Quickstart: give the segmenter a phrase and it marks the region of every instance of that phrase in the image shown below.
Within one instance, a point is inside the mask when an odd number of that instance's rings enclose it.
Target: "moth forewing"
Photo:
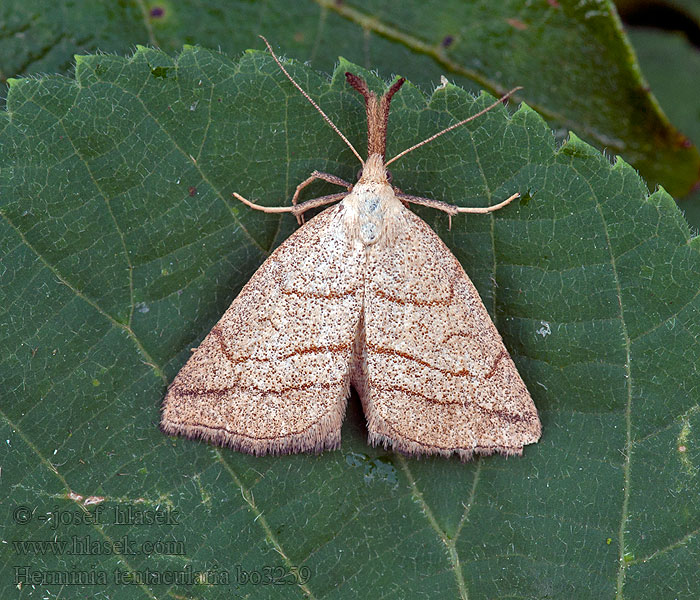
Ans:
[[[337,449],[351,385],[358,391],[368,423],[369,441],[409,454],[456,454],[465,461],[476,454],[520,455],[524,445],[538,441],[542,428],[533,401],[470,279],[452,253],[430,227],[404,205],[409,202],[431,206],[452,216],[462,212],[485,213],[503,208],[519,194],[488,208],[464,208],[403,193],[389,183],[387,164],[482,114],[485,110],[440,132],[385,161],[386,135],[391,99],[405,81],[399,78],[380,99],[359,76],[346,72],[347,80],[365,99],[368,131],[368,154],[365,160],[321,109],[291,77],[265,41],[279,67],[358,157],[363,167],[357,183],[351,184],[334,175],[315,171],[298,186],[290,207],[262,207],[234,192],[234,196],[251,207],[268,212],[291,212],[300,220],[307,209],[338,201],[297,230],[265,261],[173,381],[164,399],[161,426],[165,433],[202,439],[256,455]],[[318,178],[345,187],[347,191],[297,204],[300,191]]]

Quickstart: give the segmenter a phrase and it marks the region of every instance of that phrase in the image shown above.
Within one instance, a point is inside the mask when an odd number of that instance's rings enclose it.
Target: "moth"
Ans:
[[[461,121],[386,161],[386,137],[391,99],[405,81],[399,78],[380,99],[357,74],[346,73],[347,82],[364,97],[367,117],[368,143],[367,159],[363,159],[325,113],[292,78],[263,38],[279,67],[353,151],[363,166],[354,185],[336,176],[316,171],[297,187],[290,207],[264,207],[233,194],[248,206],[267,212],[292,212],[300,222],[306,210],[336,202],[305,223],[267,258],[174,379],[163,401],[161,427],[163,433],[199,439],[255,455],[277,454],[338,449],[351,385],[360,396],[371,443],[409,455],[457,455],[464,461],[476,454],[522,455],[523,446],[539,441],[541,427],[535,405],[478,294],[459,262],[432,229],[406,206],[411,203],[434,207],[452,216],[462,213],[488,213],[504,207],[520,194],[486,208],[466,208],[403,193],[391,184],[387,167],[394,160],[485,112]],[[345,191],[298,204],[299,192],[317,178],[341,186]]]

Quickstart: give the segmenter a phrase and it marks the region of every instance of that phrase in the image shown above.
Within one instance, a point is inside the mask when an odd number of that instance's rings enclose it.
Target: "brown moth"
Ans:
[[[256,272],[172,382],[163,403],[161,427],[164,432],[207,441],[257,455],[337,449],[351,385],[358,391],[366,418],[370,442],[408,454],[458,454],[464,461],[477,454],[521,455],[524,445],[539,441],[541,427],[536,408],[478,294],[459,262],[431,228],[407,208],[408,202],[432,206],[452,216],[461,213],[486,213],[502,208],[519,195],[487,208],[463,208],[438,201],[404,194],[389,183],[387,165],[408,152],[485,112],[461,121],[385,162],[386,133],[391,99],[405,81],[399,78],[379,100],[360,77],[346,72],[347,82],[365,98],[368,127],[368,157],[364,161],[341,132],[290,76],[264,40],[280,68],[354,152],[362,164],[361,176],[354,185],[330,174],[315,172],[297,187],[290,207],[261,207],[234,193],[246,205],[267,212],[291,212],[300,220],[306,209],[341,200],[306,223],[277,248]],[[346,191],[297,204],[300,191],[317,178],[345,187]]]

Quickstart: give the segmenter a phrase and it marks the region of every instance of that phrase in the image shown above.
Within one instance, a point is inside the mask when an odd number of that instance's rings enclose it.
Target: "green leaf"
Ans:
[[[248,48],[262,46],[257,34],[263,34],[288,54],[330,72],[339,55],[387,74],[398,71],[429,91],[444,74],[468,89],[500,93],[519,85],[525,88],[519,95],[564,136],[569,128],[608,153],[621,154],[654,186],[658,181],[675,196],[685,195],[700,177],[700,153],[668,122],[641,76],[638,66],[610,0],[559,0],[528,2],[522,0],[427,3],[415,0],[398,3],[389,0],[260,2],[218,0],[173,2],[152,0],[125,5],[78,0],[47,3],[40,0],[9,0],[1,10],[0,21],[6,24],[0,43],[0,78],[37,72],[68,71],[74,53],[95,51],[128,53],[136,44],[154,45],[171,52],[179,51],[183,43],[218,48],[233,56]]]
[[[661,105],[669,116],[695,144],[700,143],[700,51],[679,33],[638,27],[629,30],[630,40],[634,43],[642,67]],[[696,187],[693,192],[684,198],[680,205],[691,225],[697,230],[700,226],[700,187]]]
[[[633,169],[620,159],[614,164],[574,135],[559,149],[543,119],[524,104],[512,114],[503,106],[393,163],[394,181],[405,191],[463,205],[487,205],[520,189],[524,199],[493,215],[455,218],[450,232],[445,214],[418,210],[457,254],[481,294],[540,410],[544,436],[519,459],[491,457],[465,464],[449,459],[411,459],[369,447],[358,401],[352,398],[340,450],[317,456],[254,457],[160,434],[158,409],[168,383],[271,249],[294,228],[294,219],[261,214],[231,199],[232,191],[269,205],[285,205],[297,183],[317,168],[352,180],[358,166],[350,151],[262,52],[249,52],[235,62],[222,55],[188,46],[176,59],[142,47],[129,59],[103,55],[80,57],[74,80],[58,76],[12,81],[0,128],[0,269],[0,397],[3,503],[0,588],[3,597],[123,598],[344,597],[519,598],[693,598],[699,585],[700,374],[700,253],[672,199],[662,189],[651,195]],[[390,125],[389,156],[492,101],[449,85],[427,97],[408,83],[395,98]],[[342,72],[356,67],[342,60],[331,81],[298,63],[290,71],[359,148],[364,140],[364,103],[344,82]],[[86,544],[94,551],[78,559],[59,545],[41,549],[24,542]],[[283,575],[288,585],[264,585],[258,578]],[[332,190],[324,184],[308,191],[315,196]],[[138,515],[166,522],[139,524]],[[365,73],[378,91],[384,83]]]

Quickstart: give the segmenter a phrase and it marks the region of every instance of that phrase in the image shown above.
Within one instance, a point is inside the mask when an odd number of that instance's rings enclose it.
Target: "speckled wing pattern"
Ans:
[[[350,384],[350,366],[362,308],[364,252],[362,245],[351,237],[343,220],[343,205],[335,205],[318,215],[284,242],[257,271],[173,381],[163,403],[161,427],[165,433],[202,439],[254,454],[318,451],[338,447]]]
[[[368,425],[371,443],[380,443],[405,453],[451,455],[454,451],[465,461],[475,454],[521,455],[524,444],[535,443],[540,438],[540,423],[535,406],[474,286],[453,254],[425,222],[407,209],[396,216],[396,237],[391,244],[378,244],[368,248],[364,303],[364,368],[354,371],[353,383],[360,393]]]

